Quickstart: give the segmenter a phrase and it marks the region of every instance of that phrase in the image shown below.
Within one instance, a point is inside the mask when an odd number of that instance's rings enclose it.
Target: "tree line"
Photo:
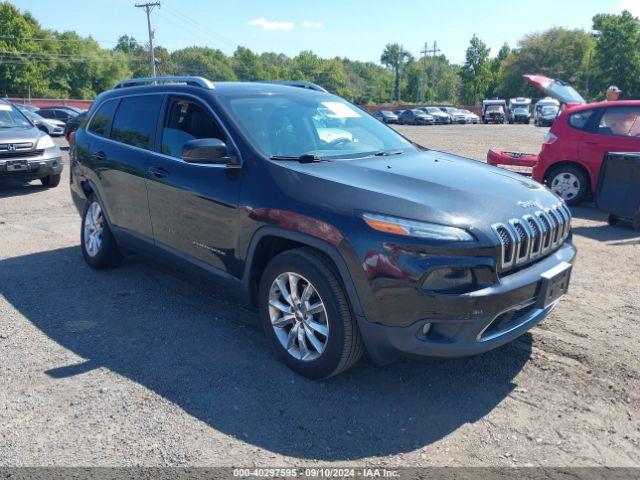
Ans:
[[[293,57],[271,52],[258,54],[240,45],[230,56],[215,48],[194,46],[170,52],[161,46],[155,48],[157,68],[160,75],[199,75],[214,81],[301,80],[316,83],[337,94],[359,104],[413,103],[425,102],[473,105],[488,97],[497,96],[504,98],[522,95],[539,96],[523,83],[522,75],[529,73],[541,74],[568,81],[588,99],[600,99],[609,83],[619,86],[627,98],[640,98],[640,22],[626,11],[619,15],[609,14],[596,15],[593,19],[593,32],[556,28],[526,35],[513,50],[506,44],[493,56],[485,43],[474,34],[469,42],[463,66],[452,64],[444,54],[417,58],[398,44],[388,44],[380,56],[380,63],[355,61],[345,58],[322,58],[311,51],[304,51]],[[122,35],[114,46],[106,48],[90,37],[82,37],[74,32],[59,32],[43,28],[30,12],[21,12],[9,2],[0,3],[0,70],[3,82],[0,86],[3,96],[91,99],[123,78],[151,75],[147,45],[127,35]]]

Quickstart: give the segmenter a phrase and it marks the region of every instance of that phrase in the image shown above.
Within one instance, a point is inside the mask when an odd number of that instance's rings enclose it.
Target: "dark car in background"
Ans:
[[[257,307],[265,333],[280,359],[300,374],[313,378],[325,378],[350,368],[365,351],[378,363],[388,362],[402,353],[446,357],[471,356],[498,347],[522,335],[547,316],[567,289],[575,253],[572,243],[569,211],[562,201],[537,182],[476,161],[420,147],[341,98],[324,92],[266,83],[214,83],[196,76],[126,80],[96,99],[70,148],[72,198],[81,216],[81,252],[91,268],[114,268],[126,252],[136,252],[207,272],[225,286],[227,292]],[[328,138],[321,130],[328,126],[344,133]]]
[[[86,118],[86,112],[82,112],[68,121],[64,127],[64,135],[68,142],[70,142],[73,133],[75,133],[84,119]]]
[[[386,110],[380,110],[382,111],[377,111],[372,114],[373,116],[384,123],[391,124],[397,124],[399,120],[397,115],[394,112]]]
[[[39,109],[36,113],[41,116],[47,119],[52,119],[59,120],[65,123],[74,118],[80,113],[75,109],[68,107],[44,107]]]
[[[398,118],[398,123],[402,125],[434,125],[434,120],[433,116],[427,114],[423,111],[419,109],[409,109],[411,110],[406,110],[401,113]]]
[[[23,112],[4,100],[0,100],[0,182],[9,180],[27,182],[38,179],[47,187],[54,187],[59,184],[63,167],[60,150],[54,143],[50,136],[40,130]]]

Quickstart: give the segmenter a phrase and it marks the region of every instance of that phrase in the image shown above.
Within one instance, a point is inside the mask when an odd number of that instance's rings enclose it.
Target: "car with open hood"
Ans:
[[[80,215],[82,256],[93,269],[114,268],[126,253],[136,252],[205,272],[222,285],[227,294],[255,306],[266,335],[277,356],[293,370],[311,378],[325,378],[350,368],[366,351],[374,361],[385,364],[402,354],[447,357],[474,355],[498,347],[522,335],[545,318],[567,290],[575,254],[571,231],[571,213],[562,200],[533,180],[476,161],[419,146],[353,104],[330,93],[291,86],[262,83],[214,83],[199,77],[127,79],[97,98],[75,136],[71,149],[71,195]],[[338,129],[345,134],[327,139],[322,128]]]

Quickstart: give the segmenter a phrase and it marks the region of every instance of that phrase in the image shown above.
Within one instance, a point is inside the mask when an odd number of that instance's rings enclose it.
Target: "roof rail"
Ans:
[[[134,78],[120,81],[112,88],[114,89],[138,86],[148,84],[170,83],[191,85],[192,86],[196,86],[207,89],[215,89],[214,84],[210,81],[202,77],[194,76],[166,76],[162,77],[152,77]]]
[[[268,81],[261,81],[258,83],[264,83],[280,85],[295,87],[313,90],[328,93],[328,91],[322,87],[316,84],[310,82],[302,81]]]

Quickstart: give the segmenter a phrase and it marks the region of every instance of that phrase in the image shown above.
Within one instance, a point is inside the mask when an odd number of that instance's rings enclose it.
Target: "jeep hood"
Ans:
[[[558,204],[560,200],[542,185],[523,176],[476,161],[437,151],[406,153],[402,155],[304,164],[289,162],[278,162],[280,166],[289,170],[291,175],[274,175],[284,192],[292,192],[292,198],[303,198],[311,204],[346,213],[356,213],[366,211],[449,225],[458,225],[472,230],[488,232],[492,223],[500,222]],[[520,203],[529,202],[533,206],[524,208]]]

